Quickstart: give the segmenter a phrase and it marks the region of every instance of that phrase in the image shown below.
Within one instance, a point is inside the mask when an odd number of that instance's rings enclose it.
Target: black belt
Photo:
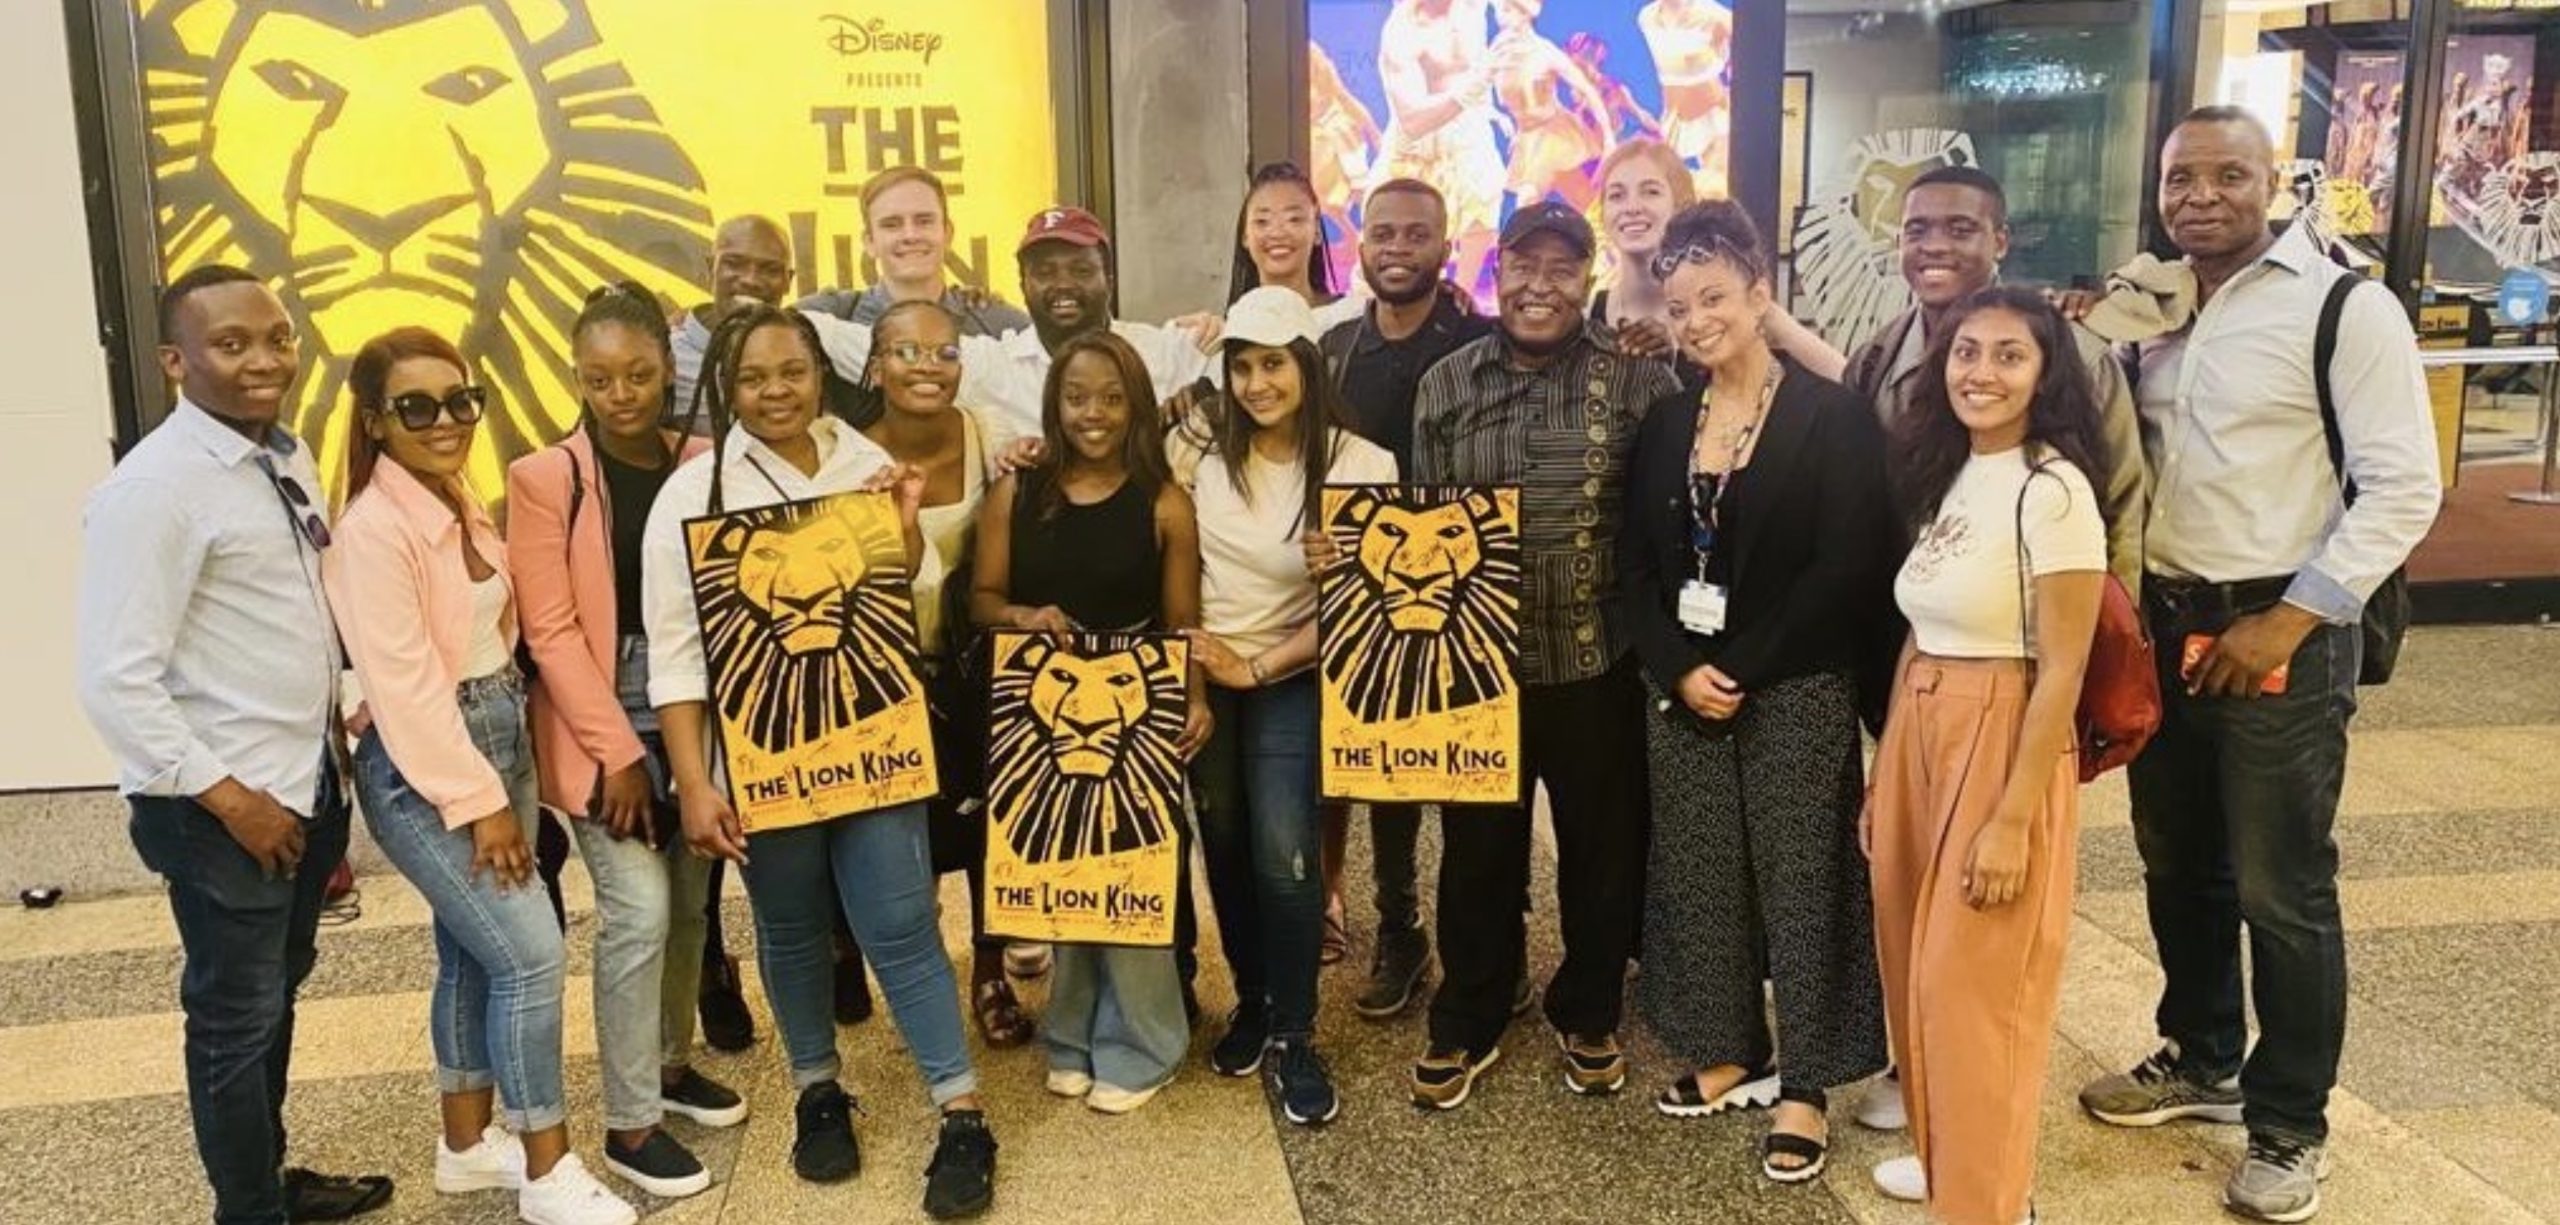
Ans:
[[[2227,582],[2212,582],[2146,573],[2143,583],[2144,601],[2178,616],[2229,616],[2256,611],[2280,601],[2293,582],[2292,576],[2276,576]]]

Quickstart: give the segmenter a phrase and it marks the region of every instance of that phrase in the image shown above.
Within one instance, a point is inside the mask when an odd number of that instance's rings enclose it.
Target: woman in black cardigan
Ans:
[[[1750,218],[1729,201],[1709,201],[1676,215],[1657,260],[1673,331],[1689,360],[1709,372],[1705,394],[1679,393],[1651,405],[1634,451],[1617,554],[1624,613],[1651,691],[1647,735],[1653,803],[1639,1004],[1668,1047],[1698,1070],[1668,1087],[1656,1103],[1665,1114],[1694,1118],[1738,1107],[1771,1109],[1763,1173],[1788,1184],[1818,1177],[1827,1155],[1826,1090],[1873,1075],[1886,1061],[1866,866],[1855,837],[1862,790],[1856,668],[1871,616],[1889,604],[1893,527],[1876,416],[1854,393],[1775,355],[1757,323],[1770,302],[1770,263]],[[1772,981],[1785,1069],[1774,1066],[1760,983]]]

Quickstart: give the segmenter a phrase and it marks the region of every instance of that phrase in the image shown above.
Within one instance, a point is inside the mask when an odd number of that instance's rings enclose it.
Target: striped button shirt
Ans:
[[[1524,674],[1530,684],[1555,684],[1589,679],[1607,671],[1628,648],[1612,628],[1618,596],[1612,557],[1625,470],[1641,418],[1649,405],[1677,388],[1669,365],[1622,355],[1602,332],[1587,329],[1564,355],[1535,371],[1511,363],[1507,339],[1500,332],[1460,347],[1426,373],[1416,394],[1413,482],[1428,484],[1520,485],[1522,492]]]

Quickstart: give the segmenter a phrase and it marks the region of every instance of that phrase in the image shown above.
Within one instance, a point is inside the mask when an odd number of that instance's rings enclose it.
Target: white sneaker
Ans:
[[[1866,1087],[1853,1116],[1857,1124],[1872,1130],[1891,1132],[1904,1130],[1908,1125],[1908,1114],[1899,1076],[1890,1072]]]
[[[636,1210],[606,1189],[572,1153],[564,1155],[545,1176],[525,1182],[519,1194],[519,1219],[529,1225],[633,1225],[639,1219]]]
[[[1907,1155],[1882,1161],[1873,1168],[1872,1179],[1877,1190],[1887,1198],[1910,1203],[1921,1203],[1927,1199],[1926,1174],[1917,1155]]]
[[[1141,1090],[1128,1090],[1106,1084],[1095,1084],[1086,1098],[1086,1104],[1095,1111],[1112,1115],[1124,1115],[1135,1111],[1146,1104],[1163,1089],[1168,1081]]]
[[[519,1137],[493,1124],[486,1128],[479,1143],[464,1151],[456,1154],[439,1138],[436,1155],[434,1185],[439,1193],[458,1194],[497,1189],[516,1190],[525,1186],[526,1157]]]
[[[1049,1093],[1063,1097],[1076,1098],[1084,1097],[1094,1089],[1093,1077],[1083,1071],[1061,1068],[1052,1068],[1047,1073],[1045,1087]]]

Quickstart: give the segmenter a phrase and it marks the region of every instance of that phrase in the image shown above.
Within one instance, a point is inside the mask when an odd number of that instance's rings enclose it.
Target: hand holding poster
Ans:
[[[1172,940],[1180,854],[1179,807],[1183,798],[1183,769],[1176,750],[1187,716],[1188,643],[1177,635],[1073,634],[1062,642],[1043,635],[1004,631],[992,635],[989,704],[988,837],[984,907],[988,932],[1022,939],[1166,947]]]
[[[938,789],[928,714],[916,667],[919,650],[901,527],[891,494],[856,493],[742,510],[686,521],[688,556],[731,799],[746,833],[787,828],[928,798]]]
[[[1517,488],[1356,486],[1324,490],[1324,526],[1343,558],[1319,579],[1322,795],[1333,798],[1412,803],[1512,803],[1519,799],[1519,616],[1521,569]]]

